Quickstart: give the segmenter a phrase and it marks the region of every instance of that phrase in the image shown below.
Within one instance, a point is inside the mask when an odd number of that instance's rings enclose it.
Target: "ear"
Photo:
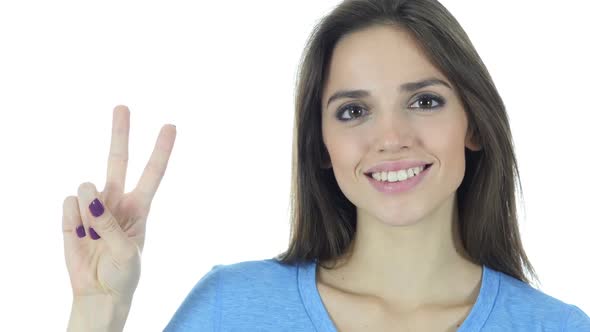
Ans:
[[[480,137],[471,126],[469,126],[465,139],[465,145],[469,150],[474,151],[479,151],[482,149],[481,144]]]

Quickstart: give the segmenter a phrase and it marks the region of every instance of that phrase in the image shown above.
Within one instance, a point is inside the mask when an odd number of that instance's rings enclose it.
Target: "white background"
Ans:
[[[214,265],[269,258],[286,249],[289,230],[288,217],[294,85],[297,67],[306,40],[316,22],[340,1],[331,0],[265,1],[117,1],[87,2],[63,1],[0,2],[0,198],[1,216],[0,330],[39,331],[64,331],[70,314],[71,292],[63,254],[61,226],[62,199],[76,193],[79,184],[90,180],[103,190],[109,144],[112,109],[116,104],[127,104],[131,111],[130,156],[127,187],[133,189],[149,156],[161,125],[176,123],[178,135],[166,175],[155,198],[149,219],[141,278],[126,327],[126,331],[154,331],[163,329],[193,285]],[[590,186],[588,147],[589,141],[587,91],[590,53],[586,50],[588,5],[583,1],[470,1],[448,0],[443,2],[462,24],[489,69],[508,109],[522,175],[526,212],[521,221],[522,238],[528,254],[541,277],[543,291],[590,313],[590,294],[588,190]]]

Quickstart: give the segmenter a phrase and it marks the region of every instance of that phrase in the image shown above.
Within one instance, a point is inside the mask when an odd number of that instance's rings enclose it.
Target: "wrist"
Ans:
[[[88,296],[82,296],[74,297],[72,307],[68,328],[68,332],[90,331],[95,332],[122,332],[131,306],[131,299],[121,300],[116,299],[109,295],[90,295]]]

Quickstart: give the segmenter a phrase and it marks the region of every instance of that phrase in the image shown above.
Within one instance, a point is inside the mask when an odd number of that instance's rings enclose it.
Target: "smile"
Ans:
[[[389,194],[396,194],[411,190],[418,185],[427,174],[428,174],[432,164],[427,164],[429,165],[411,168],[404,170],[385,172],[377,172],[366,175],[373,187],[379,192]]]
[[[415,176],[419,174],[426,168],[430,167],[432,164],[424,165],[418,167],[414,167],[402,170],[396,171],[383,171],[379,172],[371,173],[371,177],[375,180],[385,182],[385,181],[389,182],[393,182],[404,181]]]

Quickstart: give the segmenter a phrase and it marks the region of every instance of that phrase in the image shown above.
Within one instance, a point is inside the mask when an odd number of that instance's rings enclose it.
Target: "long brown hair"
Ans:
[[[538,277],[526,255],[520,238],[516,207],[516,185],[522,198],[522,190],[508,118],[503,102],[486,67],[462,27],[446,8],[436,0],[348,0],[343,2],[316,25],[305,47],[297,78],[294,130],[291,199],[291,231],[288,249],[275,258],[282,263],[289,264],[314,260],[321,262],[340,257],[347,252],[356,232],[356,208],[344,195],[338,186],[332,169],[325,166],[328,154],[322,139],[321,124],[321,99],[327,71],[335,45],[344,35],[373,26],[383,25],[401,28],[410,33],[423,48],[429,59],[456,88],[468,117],[468,129],[481,147],[478,152],[465,149],[466,165],[465,176],[457,191],[460,237],[466,251],[472,261],[509,275],[529,284],[525,269],[538,282]]]

